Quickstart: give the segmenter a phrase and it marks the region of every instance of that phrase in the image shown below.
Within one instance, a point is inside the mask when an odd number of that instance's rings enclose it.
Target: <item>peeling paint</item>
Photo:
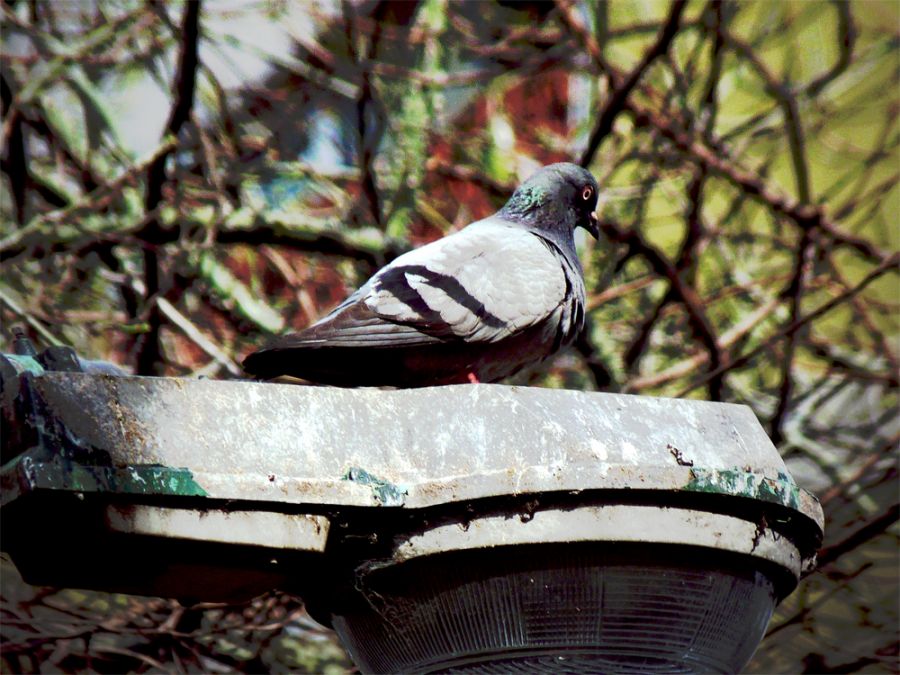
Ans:
[[[37,375],[42,374],[45,370],[41,364],[34,357],[15,354],[10,354],[4,353],[3,357],[7,359],[13,366],[19,374],[27,372]]]
[[[409,489],[402,485],[396,485],[387,480],[381,479],[358,467],[352,467],[343,474],[342,479],[370,486],[374,497],[382,506],[403,506]]]
[[[691,479],[683,488],[689,491],[731,495],[780,504],[793,509],[799,509],[801,501],[800,488],[785,474],[780,473],[778,478],[764,477],[738,469],[732,470],[707,470],[694,467],[691,471]]]
[[[43,403],[35,415],[36,424],[55,422],[60,426],[42,431],[45,454],[66,452],[68,457],[94,466],[187,467],[212,498],[365,506],[418,508],[483,497],[558,490],[622,490],[703,491],[762,499],[795,508],[821,527],[822,511],[814,496],[795,487],[785,473],[785,465],[749,408],[727,404],[482,384],[392,391],[297,387],[256,383],[128,377],[108,378],[84,374],[49,372],[33,379],[35,398]],[[290,409],[296,414],[272,417],[272,409]],[[169,494],[179,486],[167,483],[159,488]],[[135,480],[134,492],[152,489]]]
[[[60,490],[81,493],[103,493],[169,496],[208,496],[206,491],[195,481],[191,470],[159,466],[130,466],[121,468],[105,466],[84,465],[58,457],[48,462],[37,461],[32,457],[25,455],[16,458],[3,467],[0,477],[3,486],[11,488],[11,492],[4,491],[4,502],[15,498],[15,493],[23,493],[38,490]]]

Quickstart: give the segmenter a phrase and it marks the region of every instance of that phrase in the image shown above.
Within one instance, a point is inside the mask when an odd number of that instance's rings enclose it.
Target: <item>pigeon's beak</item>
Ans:
[[[599,221],[597,216],[595,212],[590,212],[588,222],[583,226],[595,239],[599,239],[600,233],[599,225]]]

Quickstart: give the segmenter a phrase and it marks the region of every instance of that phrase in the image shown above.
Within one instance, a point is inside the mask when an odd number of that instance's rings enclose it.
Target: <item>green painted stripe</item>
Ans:
[[[92,493],[107,493],[164,496],[192,496],[207,497],[207,493],[194,479],[193,474],[188,469],[146,465],[130,466],[123,468],[85,465],[61,459],[48,462],[39,462],[26,455],[15,459],[3,467],[0,481],[4,488],[4,496],[8,502],[19,493],[45,489]],[[7,491],[17,493],[11,495]]]
[[[692,480],[683,487],[688,491],[737,496],[784,505],[798,511],[801,504],[801,490],[786,474],[779,474],[778,479],[738,470],[710,470],[699,468],[691,468]]]

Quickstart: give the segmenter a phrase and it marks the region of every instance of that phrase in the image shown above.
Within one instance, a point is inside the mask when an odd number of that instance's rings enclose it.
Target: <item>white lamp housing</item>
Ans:
[[[491,385],[471,385],[392,391],[45,372],[19,375],[16,417],[35,431],[11,449],[2,474],[4,544],[25,577],[35,583],[102,588],[197,599],[239,598],[278,586],[303,595],[315,617],[334,626],[361,670],[368,672],[536,672],[547,669],[606,673],[737,672],[748,661],[762,636],[774,607],[812,566],[822,531],[822,512],[815,498],[792,483],[782,460],[749,408],[730,404]],[[37,524],[57,531],[37,540],[28,535]],[[62,557],[76,545],[78,561]]]

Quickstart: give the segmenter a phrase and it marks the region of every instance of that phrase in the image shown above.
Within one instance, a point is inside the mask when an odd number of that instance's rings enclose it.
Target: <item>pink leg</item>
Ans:
[[[472,372],[467,373],[467,378],[470,383],[475,384],[480,383],[480,382],[477,376]]]

